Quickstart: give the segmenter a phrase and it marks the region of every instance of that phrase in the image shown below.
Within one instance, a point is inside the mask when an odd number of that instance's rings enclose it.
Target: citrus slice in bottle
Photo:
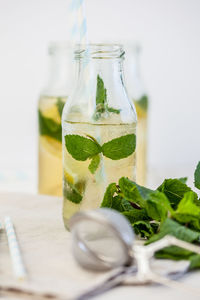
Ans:
[[[73,185],[75,185],[77,183],[78,179],[78,178],[77,174],[73,173],[70,169],[65,167],[64,170],[64,177],[67,182]]]
[[[43,117],[52,119],[53,120],[57,123],[59,124],[61,123],[61,119],[60,115],[58,111],[58,109],[56,105],[53,105],[53,106],[42,111]]]

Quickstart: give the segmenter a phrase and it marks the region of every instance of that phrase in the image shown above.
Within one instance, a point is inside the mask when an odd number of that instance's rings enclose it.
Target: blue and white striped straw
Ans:
[[[18,243],[13,225],[12,221],[11,221],[10,217],[5,217],[4,222],[8,240],[9,249],[12,262],[13,268],[14,273],[17,279],[25,279],[26,275],[26,273],[22,259]]]
[[[72,43],[76,44],[77,43],[84,45],[87,45],[88,43],[87,30],[87,25],[85,9],[85,1],[83,0],[71,0],[69,8],[71,21],[71,37]]]

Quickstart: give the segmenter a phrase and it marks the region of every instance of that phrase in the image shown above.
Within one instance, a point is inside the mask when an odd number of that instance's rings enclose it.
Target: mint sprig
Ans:
[[[200,201],[196,193],[191,188],[187,186],[185,177],[172,179],[166,179],[157,189],[153,190],[140,186],[128,178],[122,177],[118,183],[111,183],[108,187],[106,191],[102,202],[101,207],[108,207],[116,210],[125,216],[130,222],[135,233],[147,240],[146,244],[154,242],[162,238],[166,235],[171,235],[188,242],[196,244],[200,246]],[[186,259],[190,260],[190,269],[200,268],[200,255],[195,254],[190,251],[173,246],[162,249],[162,250],[156,253],[156,257],[161,258],[176,259],[174,260]],[[195,186],[198,187],[200,170],[200,162],[195,171]]]
[[[93,117],[96,121],[100,119],[105,112],[113,113],[118,114],[120,113],[120,110],[108,106],[107,99],[107,91],[104,85],[104,83],[102,79],[98,74],[97,76],[97,80],[96,97],[96,107],[95,112]]]
[[[88,135],[85,137],[78,135],[65,135],[65,145],[67,150],[75,160],[81,161],[85,161],[89,158],[91,161],[89,167],[88,167],[91,173],[94,174],[98,168],[100,163],[100,152],[104,156],[110,159],[115,160],[119,160],[127,157],[131,155],[135,151],[136,145],[136,138],[135,134],[127,134],[129,135],[122,136],[118,138],[113,139],[109,142],[105,143],[101,146],[95,139],[94,137]]]

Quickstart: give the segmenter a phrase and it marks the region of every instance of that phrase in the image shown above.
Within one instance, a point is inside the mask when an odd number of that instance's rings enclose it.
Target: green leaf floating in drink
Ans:
[[[46,117],[44,113],[40,110],[38,110],[39,125],[39,129],[40,135],[45,135],[53,138],[60,142],[62,142],[62,132],[61,121],[62,111],[65,104],[64,101],[61,100],[61,98],[57,98],[56,106],[58,113],[59,119],[60,120],[56,121],[52,118]]]
[[[83,197],[83,193],[85,188],[85,183],[84,181],[80,181],[75,184],[70,184],[72,183],[67,182],[67,186],[63,191],[64,197],[65,197],[72,202],[77,204],[81,202]]]
[[[91,160],[90,164],[88,168],[93,175],[96,171],[100,163],[100,159],[101,159],[100,155],[95,155],[97,156],[93,156],[93,158]]]
[[[89,166],[90,171],[93,175],[98,168],[100,161],[100,154],[110,159],[115,160],[119,160],[127,157],[131,155],[135,151],[136,145],[136,138],[135,134],[127,134],[129,135],[122,136],[118,138],[113,139],[108,142],[103,144],[102,146],[98,144],[96,140],[92,136],[85,137],[78,135],[65,135],[65,145],[67,150],[71,155],[75,159],[79,161],[84,161],[88,159],[92,159]]]
[[[39,123],[39,129],[40,135],[46,135],[51,137],[61,142],[62,140],[62,131],[61,124],[56,123],[55,121],[50,118],[44,117],[40,110],[38,111]]]
[[[65,138],[65,144],[68,151],[72,156],[75,159],[79,161],[84,161],[88,159],[88,158],[92,158],[101,152],[101,147],[91,139],[78,135],[66,135]]]
[[[102,114],[106,113],[106,112],[118,114],[120,113],[120,110],[118,109],[113,108],[108,106],[107,99],[107,92],[102,79],[98,74],[97,76],[97,80],[96,97],[96,109],[93,117],[95,120],[99,120],[102,116]]]
[[[134,134],[127,134],[129,135],[122,136],[118,138],[116,138],[102,145],[102,149],[103,155],[113,160],[117,160],[128,157],[130,155],[135,151],[136,141],[136,135]]]

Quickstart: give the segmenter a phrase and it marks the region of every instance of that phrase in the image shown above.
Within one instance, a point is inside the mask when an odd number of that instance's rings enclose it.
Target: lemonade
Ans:
[[[39,123],[39,149],[38,186],[38,190],[40,194],[45,194],[58,196],[62,196],[62,140],[61,117],[63,108],[66,101],[68,97],[54,97],[42,96],[39,101],[38,113]]]
[[[68,228],[68,222],[71,216],[76,212],[81,209],[81,210],[94,209],[100,206],[105,190],[109,183],[116,182],[120,177],[125,176],[135,180],[135,152],[122,159],[113,159],[106,157],[103,153],[99,153],[99,159],[95,162],[99,165],[93,169],[90,168],[91,162],[90,158],[84,161],[74,159],[68,150],[65,143],[63,142],[64,164],[64,178],[63,195],[64,199],[63,210],[63,217],[66,228]],[[71,135],[82,137],[92,141],[98,141],[97,143],[102,146],[111,141],[118,138],[127,137],[134,135],[136,131],[136,123],[128,124],[93,124],[69,122],[65,122],[63,125],[63,140],[64,142],[66,136],[73,136]]]

